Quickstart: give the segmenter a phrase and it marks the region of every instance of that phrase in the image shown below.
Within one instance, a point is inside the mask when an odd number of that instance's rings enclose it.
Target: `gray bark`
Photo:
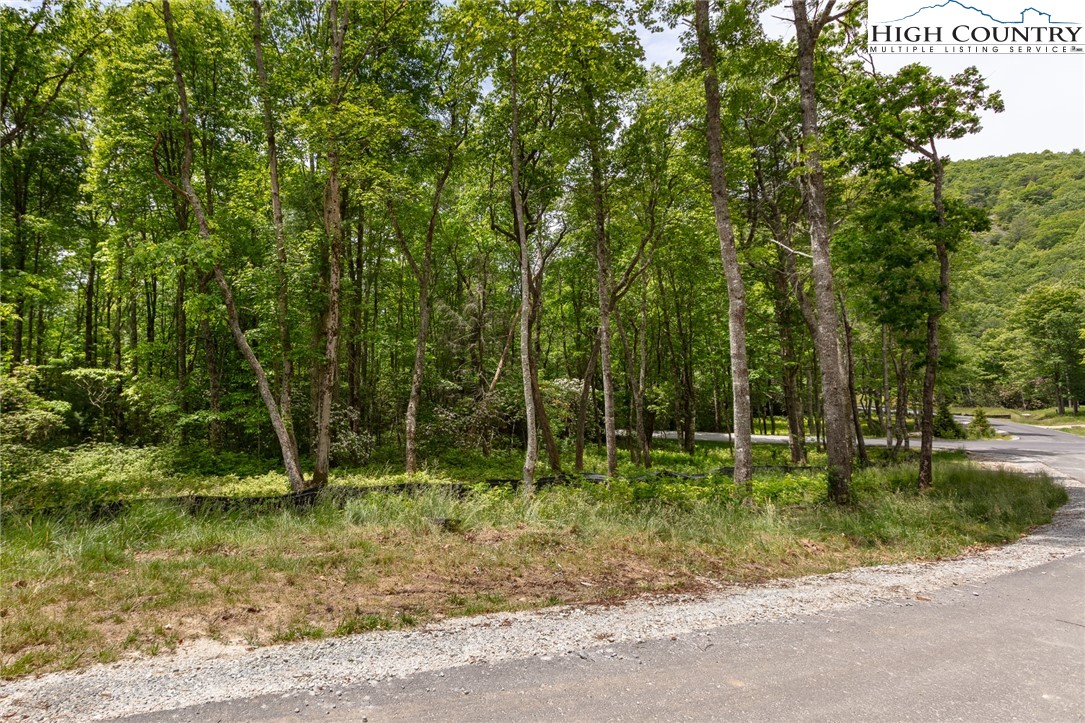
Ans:
[[[814,62],[817,38],[829,19],[834,2],[829,1],[814,20],[807,16],[806,0],[792,0],[798,52],[800,99],[803,138],[802,149],[805,161],[802,175],[806,207],[810,230],[816,313],[817,317],[814,332],[815,349],[821,375],[826,448],[828,459],[829,498],[840,505],[850,501],[850,482],[852,474],[852,433],[849,395],[837,331],[839,326],[835,303],[833,275],[830,254],[824,173],[819,150],[820,141],[817,114],[816,82]]]
[[[312,486],[321,487],[327,484],[330,461],[331,437],[331,413],[336,385],[339,343],[343,244],[342,215],[342,189],[340,175],[340,156],[337,138],[330,138],[327,158],[329,170],[324,192],[324,225],[329,247],[328,257],[329,271],[327,290],[328,306],[323,325],[324,349],[318,382],[316,440],[316,452]],[[329,7],[329,25],[331,30],[332,48],[331,82],[333,107],[338,105],[341,98],[341,77],[343,46],[349,18],[349,8],[345,8],[341,18],[337,0],[331,0]]]
[[[447,151],[445,162],[435,188],[425,237],[421,264],[417,263],[412,253],[408,242],[393,211],[391,215],[396,238],[419,285],[419,297],[418,302],[419,324],[416,343],[411,386],[405,422],[405,461],[406,473],[411,474],[417,471],[417,419],[425,367],[425,356],[431,313],[429,296],[432,273],[432,249],[442,194],[452,170],[457,143]],[[451,126],[454,131],[456,123],[456,114],[454,110],[451,116]],[[393,210],[390,202],[389,209]]]
[[[933,485],[933,436],[934,401],[939,349],[938,335],[941,317],[949,310],[950,300],[949,290],[950,280],[950,269],[949,252],[942,234],[936,236],[936,251],[939,263],[939,306],[927,316],[927,342],[921,414],[921,442],[918,483],[921,490]],[[934,174],[934,201],[939,227],[943,229],[947,225],[943,196],[944,167],[931,141],[931,152],[925,153],[933,166]]]
[[[526,434],[525,462],[523,467],[522,490],[525,497],[531,497],[534,492],[537,457],[537,438],[536,415],[531,372],[531,354],[532,278],[531,251],[526,229],[523,201],[520,188],[519,110],[517,99],[517,61],[518,49],[514,41],[511,53],[510,93],[511,121],[510,145],[511,165],[511,186],[515,231],[519,247],[521,294],[520,335],[520,352],[524,391]]]
[[[617,473],[617,450],[613,377],[611,351],[611,297],[612,285],[609,253],[606,230],[606,216],[603,197],[603,176],[600,144],[595,134],[598,130],[592,127],[593,136],[589,144],[596,248],[597,286],[600,324],[599,329],[599,352],[604,398],[604,426],[608,477],[615,477]],[[589,85],[588,100],[592,104],[591,113],[595,115],[594,100]]]
[[[262,45],[262,7],[259,0],[252,0],[254,25],[253,38],[257,75],[268,157],[269,174],[276,253],[276,307],[281,359],[279,377],[279,408],[295,454],[297,448],[292,419],[292,398],[291,387],[293,372],[291,353],[292,346],[288,318],[288,286],[286,273],[287,255],[278,169],[277,147],[274,118],[272,110]]]
[[[695,22],[705,85],[707,136],[713,204],[722,259],[728,292],[730,358],[731,362],[734,423],[734,479],[736,484],[745,486],[752,494],[752,426],[749,373],[746,343],[746,308],[745,291],[739,265],[728,201],[726,173],[722,152],[719,85],[716,72],[715,43],[710,32],[708,0],[698,0],[695,4]]]

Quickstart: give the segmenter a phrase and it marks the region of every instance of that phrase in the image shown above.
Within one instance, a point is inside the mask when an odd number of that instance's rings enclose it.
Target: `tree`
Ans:
[[[650,233],[645,237],[615,282],[612,241],[608,228],[609,146],[619,124],[618,110],[621,99],[641,83],[642,70],[637,63],[641,53],[632,29],[622,24],[615,7],[602,2],[567,5],[563,10],[560,25],[565,35],[563,43],[575,48],[570,58],[569,72],[573,79],[574,101],[579,111],[572,131],[586,145],[591,204],[591,220],[596,268],[596,292],[599,312],[598,353],[604,400],[603,420],[608,476],[614,477],[617,473],[616,394],[613,376],[612,343],[613,339],[612,317],[617,299],[626,292],[641,262]]]
[[[79,186],[89,154],[88,129],[80,111],[86,104],[88,77],[92,75],[94,55],[107,39],[116,14],[78,3],[53,4],[45,1],[33,9],[0,8],[0,34],[4,39],[0,52],[0,141],[3,187],[3,267],[5,271],[0,316],[12,362],[43,361],[43,344],[59,281],[56,260],[64,254],[80,251],[68,230],[89,220],[78,208],[85,199]]]
[[[1044,379],[1054,393],[1058,414],[1065,414],[1068,401],[1074,414],[1078,414],[1080,401],[1085,397],[1085,336],[1085,296],[1080,289],[1064,284],[1043,284],[1035,287],[1019,299],[1011,314],[1012,324],[1028,342],[1028,358],[1035,375]]]
[[[416,258],[399,222],[394,200],[389,200],[388,209],[397,242],[407,261],[419,288],[418,305],[418,329],[408,405],[406,413],[405,456],[406,473],[417,471],[417,423],[424,373],[431,312],[430,290],[433,272],[433,245],[441,210],[443,195],[460,149],[467,137],[476,92],[477,74],[471,64],[461,59],[457,62],[450,42],[451,34],[446,33],[442,35],[443,44],[433,49],[435,57],[431,59],[433,76],[428,85],[433,88],[434,98],[428,99],[433,117],[428,125],[438,128],[424,128],[421,132],[433,134],[425,140],[429,146],[423,156],[426,165],[433,165],[437,175],[432,184],[432,199],[429,206],[420,259]]]
[[[849,502],[852,470],[852,437],[850,399],[838,339],[838,319],[830,250],[826,192],[819,129],[815,66],[815,58],[818,39],[827,26],[852,12],[858,4],[852,2],[834,15],[835,0],[829,0],[823,5],[815,1],[813,18],[808,11],[808,0],[791,0],[796,31],[802,129],[801,151],[804,159],[802,177],[812,250],[816,323],[814,331],[815,345],[822,382],[830,499],[840,505]]]
[[[222,293],[226,306],[228,323],[236,344],[255,375],[260,393],[268,412],[279,443],[291,488],[297,493],[309,488],[300,467],[291,436],[283,421],[280,410],[272,392],[263,366],[253,351],[243,330],[232,290],[220,263],[216,260],[213,264],[213,276]],[[205,241],[211,241],[212,229],[203,206],[192,184],[193,144],[192,122],[172,11],[168,0],[162,0],[163,17],[175,76],[183,142],[179,181],[175,182],[159,172],[159,179],[187,202],[196,218],[199,235]]]
[[[94,53],[108,38],[113,15],[82,3],[54,3],[44,0],[32,11],[25,11],[9,6],[0,9],[0,33],[4,38],[4,50],[0,57],[0,121],[2,125],[0,148],[7,148],[40,124],[47,122],[54,105],[58,102],[69,83],[75,82],[92,67]]]
[[[1034,154],[949,165],[940,155],[942,133],[969,132],[968,103],[991,95],[970,81],[911,75],[880,77],[844,62],[842,3],[799,3],[797,42],[768,40],[757,22],[767,3],[663,3],[668,23],[690,16],[681,66],[643,70],[636,28],[659,4],[508,2],[195,2],[108,6],[77,2],[4,13],[3,71],[10,84],[4,131],[20,127],[0,154],[1,338],[7,368],[41,372],[31,390],[48,404],[63,398],[83,423],[70,437],[143,444],[209,445],[213,453],[281,454],[292,490],[305,492],[380,449],[401,448],[407,470],[418,470],[428,448],[525,449],[524,489],[531,494],[541,451],[550,471],[560,472],[572,447],[577,468],[617,475],[624,444],[634,464],[652,465],[654,429],[674,428],[686,453],[703,429],[734,433],[738,482],[748,481],[748,431],[774,432],[785,411],[793,463],[802,463],[806,430],[830,443],[832,499],[846,500],[847,441],[866,427],[883,426],[899,448],[936,351],[935,398],[1072,407],[1081,396],[1079,349],[1041,346],[1074,326],[1061,318],[1005,313],[1031,290],[1049,284],[1081,290],[1085,166],[1080,154]],[[953,265],[952,307],[943,312],[939,244]],[[24,439],[62,441],[55,415]],[[99,410],[80,384],[93,377],[108,394]],[[1028,299],[1021,308],[1063,309],[1063,301]],[[21,403],[30,426],[43,407]],[[932,199],[942,165],[941,210]],[[16,56],[26,59],[25,77],[13,72]],[[718,250],[725,269],[704,262]],[[518,354],[520,375],[506,373]]]
[[[253,28],[252,35],[259,96],[266,143],[270,188],[272,219],[274,228],[276,284],[276,320],[278,328],[280,349],[279,384],[279,409],[290,443],[293,456],[297,457],[297,444],[293,425],[292,380],[293,374],[292,343],[290,331],[288,302],[289,294],[287,274],[287,245],[284,226],[275,117],[263,52],[263,40],[262,5],[259,0],[252,1]]]
[[[568,77],[560,71],[560,49],[554,36],[560,26],[560,7],[548,3],[522,2],[496,7],[479,6],[475,18],[485,32],[485,50],[494,65],[495,92],[486,135],[494,154],[490,163],[491,202],[488,211],[490,229],[515,244],[518,254],[520,306],[520,350],[525,402],[526,452],[524,472],[524,494],[533,494],[538,436],[541,430],[551,468],[560,470],[561,460],[539,384],[539,352],[545,269],[569,230],[560,204],[565,190],[563,175],[572,153],[569,134],[565,132],[569,117],[563,100],[568,90]],[[504,169],[495,162],[505,154],[503,146],[509,150],[508,177],[503,179]]]
[[[855,84],[848,96],[860,114],[865,131],[860,136],[871,141],[867,153],[882,150],[881,160],[874,160],[875,165],[899,158],[903,150],[919,154],[923,160],[916,171],[931,181],[937,227],[931,234],[938,260],[938,305],[927,314],[925,370],[922,395],[919,485],[923,489],[933,484],[933,428],[936,378],[939,356],[939,324],[950,305],[950,254],[965,231],[982,230],[982,225],[967,225],[967,215],[957,216],[964,224],[951,224],[944,195],[945,162],[938,149],[937,141],[962,137],[980,130],[979,111],[984,108],[1000,112],[1003,106],[999,93],[987,94],[987,86],[974,66],[948,79],[936,76],[925,66],[914,64],[901,69],[895,76],[887,77],[872,73],[867,82]]]
[[[729,336],[733,398],[734,438],[734,483],[744,486],[752,495],[752,420],[750,402],[750,387],[746,345],[746,298],[737,253],[730,213],[720,125],[720,96],[715,57],[716,53],[715,42],[710,26],[708,0],[698,0],[695,4],[695,24],[704,78],[706,105],[706,127],[713,205],[728,294]]]

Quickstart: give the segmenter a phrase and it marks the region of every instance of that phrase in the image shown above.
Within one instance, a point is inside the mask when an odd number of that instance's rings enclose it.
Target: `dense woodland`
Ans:
[[[538,460],[553,471],[582,469],[586,444],[605,448],[610,476],[620,454],[650,468],[653,431],[675,430],[688,451],[698,430],[734,432],[736,483],[748,482],[750,433],[789,434],[792,463],[805,462],[808,434],[828,451],[830,498],[845,503],[853,460],[864,458],[863,434],[921,447],[919,484],[931,485],[930,442],[939,405],[1056,406],[1076,414],[1085,391],[1085,158],[1079,151],[953,162],[940,154],[942,141],[980,131],[978,113],[1002,104],[975,69],[943,79],[918,64],[884,75],[863,61],[861,4],[794,0],[777,9],[796,22],[792,39],[773,39],[760,26],[766,2],[426,2],[422,0],[210,2],[116,4],[68,2],[2,10],[2,438],[9,463],[21,446],[44,448],[103,441],[132,445],[189,445],[281,459],[294,491],[326,485],[330,467],[361,464],[378,449],[399,448],[408,473],[449,447],[527,449],[523,476],[529,492]],[[679,63],[646,69],[640,37],[666,24],[685,28]]]

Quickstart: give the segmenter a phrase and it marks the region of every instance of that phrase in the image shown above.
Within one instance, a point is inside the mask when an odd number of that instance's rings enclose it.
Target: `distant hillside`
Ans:
[[[1025,154],[954,162],[947,167],[947,192],[989,211],[993,229],[979,237],[976,244],[958,255],[955,268],[954,317],[965,357],[983,367],[976,372],[1004,376],[1003,372],[1017,366],[1011,359],[1019,342],[1011,333],[1013,312],[1023,295],[1041,285],[1058,284],[1085,291],[1085,154],[1078,152]]]

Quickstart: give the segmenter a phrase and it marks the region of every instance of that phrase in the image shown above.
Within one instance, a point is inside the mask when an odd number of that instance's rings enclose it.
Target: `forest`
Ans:
[[[863,436],[884,438],[891,451],[918,445],[918,486],[933,484],[931,439],[954,429],[948,406],[1051,407],[1076,416],[1085,393],[1085,162],[1080,150],[952,162],[939,143],[980,131],[979,113],[1003,107],[975,67],[946,79],[917,64],[884,75],[863,59],[862,3],[788,2],[795,37],[775,39],[760,24],[769,2],[473,1],[190,2],[122,5],[72,2],[2,8],[2,437],[6,480],[17,479],[52,451],[104,444],[231,460],[275,459],[293,492],[322,488],[335,473],[378,459],[411,475],[457,449],[486,456],[520,450],[522,488],[530,495],[538,470],[618,474],[619,464],[651,469],[657,432],[674,431],[679,449],[693,455],[698,431],[731,432],[735,484],[750,484],[753,433],[789,435],[788,463],[807,464],[808,448],[825,451],[829,500],[847,503],[853,466],[868,461]],[[645,67],[642,39],[664,26],[684,28],[677,63]]]
[[[0,678],[14,678],[167,652],[196,641],[245,647],[432,624],[451,616],[623,601],[640,595],[689,594],[870,565],[950,559],[1016,540],[1050,519],[1069,495],[1052,477],[976,465],[934,439],[994,436],[984,414],[1075,424],[1085,397],[1085,158],[1079,150],[954,161],[942,151],[1005,104],[975,67],[944,78],[918,63],[884,74],[866,58],[862,1],[578,0],[189,0],[122,3],[44,0],[0,7],[0,516]],[[679,37],[666,67],[644,60],[652,37]],[[787,18],[783,38],[768,18]]]

